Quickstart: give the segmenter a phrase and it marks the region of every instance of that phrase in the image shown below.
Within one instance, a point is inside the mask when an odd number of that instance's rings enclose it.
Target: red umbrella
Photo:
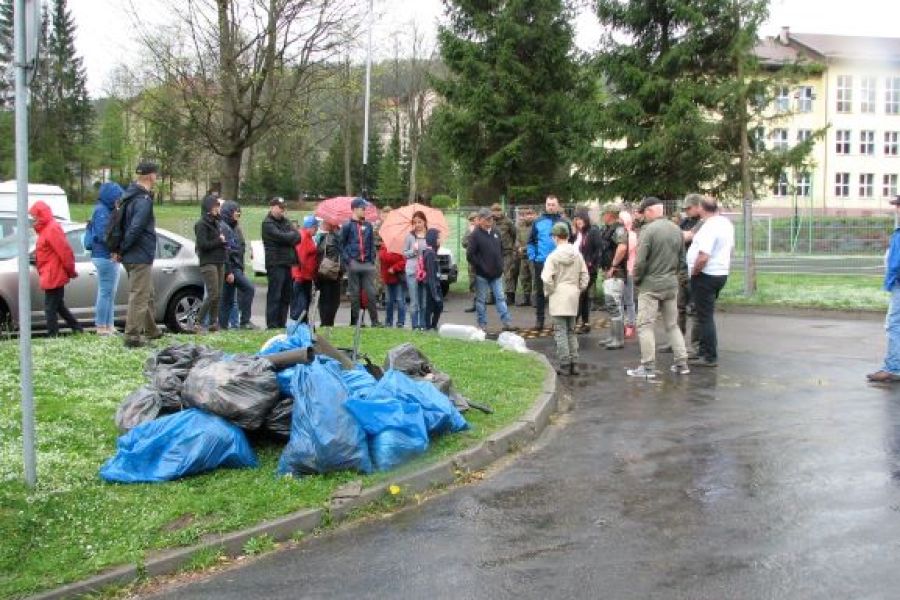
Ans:
[[[420,211],[424,213],[426,217],[428,229],[437,229],[440,234],[439,238],[443,244],[448,240],[450,231],[443,213],[439,210],[416,203],[394,209],[386,216],[379,229],[380,237],[390,252],[402,253],[405,239],[412,228],[412,217],[415,212]]]
[[[340,226],[352,218],[352,213],[351,204],[355,197],[343,196],[345,197],[334,197],[321,201],[316,208],[315,215],[323,220]],[[365,212],[365,219],[370,222],[376,222],[379,217],[377,208],[372,202],[368,202]]]

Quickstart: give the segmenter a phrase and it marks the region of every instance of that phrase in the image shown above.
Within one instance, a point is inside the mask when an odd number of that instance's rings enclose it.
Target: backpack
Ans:
[[[93,220],[89,220],[86,227],[85,231],[83,235],[82,242],[83,248],[87,251],[92,251],[92,243],[94,235],[93,228]]]
[[[125,213],[128,200],[124,200],[116,203],[110,214],[109,220],[104,234],[105,242],[110,252],[119,254],[125,230]]]

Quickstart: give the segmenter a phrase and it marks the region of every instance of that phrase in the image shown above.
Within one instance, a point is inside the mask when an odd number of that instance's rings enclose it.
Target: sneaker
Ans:
[[[867,379],[869,382],[880,383],[887,383],[900,382],[900,374],[895,374],[885,370],[881,370],[867,375]]]
[[[674,364],[670,367],[670,371],[678,375],[686,375],[690,374],[690,370],[687,364]]]
[[[717,361],[713,360],[709,360],[700,356],[695,359],[689,359],[688,363],[693,366],[713,368],[718,366]]]
[[[507,332],[514,332],[518,331],[518,328],[509,324],[506,324],[502,326],[502,331]]]
[[[248,323],[241,324],[240,327],[241,330],[258,330],[259,328],[258,326],[251,322],[246,322]]]
[[[658,352],[663,353],[669,353],[669,354],[673,353],[673,349],[671,345],[667,344],[665,344],[658,347]]]
[[[474,305],[470,307],[469,307],[464,310],[465,313],[472,313],[476,312],[476,309]]]
[[[635,369],[626,369],[627,376],[637,378],[653,379],[656,377],[656,373],[654,369],[642,365]]]

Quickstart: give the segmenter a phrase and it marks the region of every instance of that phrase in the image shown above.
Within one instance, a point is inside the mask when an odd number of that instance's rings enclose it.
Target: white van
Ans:
[[[69,204],[65,191],[59,186],[40,184],[28,184],[28,204],[29,208],[39,200],[44,201],[50,208],[55,218],[61,221],[69,221],[71,217]],[[17,183],[14,179],[0,183],[0,238],[13,234],[16,229],[17,199]]]

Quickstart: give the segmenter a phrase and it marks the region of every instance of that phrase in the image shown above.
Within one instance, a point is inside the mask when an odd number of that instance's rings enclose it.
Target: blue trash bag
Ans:
[[[420,405],[422,408],[426,427],[429,434],[434,435],[459,432],[470,428],[465,419],[449,398],[428,381],[415,381],[400,371],[393,369],[389,369],[368,396],[373,399],[395,398],[408,402]]]
[[[276,372],[276,378],[279,389],[283,397],[292,397],[292,382],[299,366],[295,365]]]
[[[342,371],[341,375],[344,382],[348,389],[349,397],[363,397],[368,395],[378,382],[373,375],[368,372],[363,365],[357,365],[354,369],[347,371]]]
[[[317,358],[308,365],[298,365],[296,374],[292,384],[292,395],[295,399],[292,417],[290,439],[279,460],[278,471],[280,475],[291,474],[295,476],[349,469],[367,473],[372,472],[372,464],[364,431],[344,406],[349,393],[342,379],[339,365],[335,360]]]
[[[168,481],[224,467],[231,468],[257,467],[257,459],[242,430],[224,419],[195,408],[191,408],[141,424],[117,439],[117,454],[107,461],[100,469],[100,477],[109,482],[131,483]]]
[[[300,349],[309,347],[313,345],[312,334],[307,324],[299,323],[287,329],[285,337],[278,336],[266,342],[263,347],[256,355],[263,356],[276,353]]]
[[[368,435],[370,452],[376,469],[381,471],[391,469],[425,452],[428,448],[429,440],[422,409],[420,405],[396,399],[376,399],[355,397],[346,401],[345,406]]]

